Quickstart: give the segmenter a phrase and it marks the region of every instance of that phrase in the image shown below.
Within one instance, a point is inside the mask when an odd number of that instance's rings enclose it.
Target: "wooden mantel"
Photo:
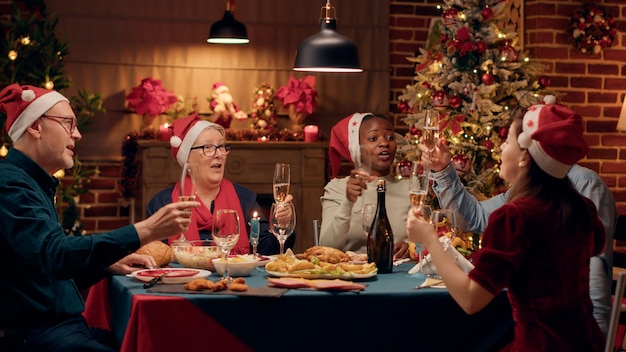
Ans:
[[[260,198],[272,200],[272,180],[276,161],[291,164],[291,184],[290,193],[293,194],[297,215],[295,252],[301,252],[313,245],[312,220],[321,218],[321,207],[320,198],[323,194],[323,188],[327,181],[326,172],[328,143],[324,142],[307,143],[303,142],[271,142],[229,141],[233,146],[232,152],[229,154],[225,169],[225,177],[252,190],[260,196],[259,204],[264,205]],[[137,207],[136,212],[141,218],[145,217],[147,202],[158,192],[174,184],[180,174],[180,167],[174,158],[168,143],[154,140],[139,140],[140,170]]]

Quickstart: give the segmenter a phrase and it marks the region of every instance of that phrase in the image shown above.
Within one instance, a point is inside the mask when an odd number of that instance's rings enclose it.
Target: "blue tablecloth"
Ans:
[[[505,292],[496,297],[485,309],[474,315],[466,315],[453,300],[445,289],[431,288],[417,290],[414,288],[425,280],[422,274],[410,275],[406,274],[413,264],[407,263],[397,267],[392,274],[380,274],[373,278],[361,281],[369,286],[362,292],[328,292],[308,290],[290,290],[281,297],[257,297],[226,295],[180,294],[205,312],[252,349],[259,351],[299,350],[314,351],[348,349],[352,351],[387,351],[405,349],[416,351],[493,351],[510,337],[513,325],[510,306]],[[148,293],[139,281],[123,276],[112,278],[110,289],[113,327],[118,339],[122,339],[131,310],[131,297],[138,294],[165,295]],[[259,267],[246,281],[251,288],[267,285],[267,273]],[[203,338],[212,339],[211,331],[205,331],[199,326]],[[168,309],[166,300],[160,309]],[[170,322],[172,330],[176,328],[176,322]],[[213,274],[211,278],[216,279],[217,275]]]

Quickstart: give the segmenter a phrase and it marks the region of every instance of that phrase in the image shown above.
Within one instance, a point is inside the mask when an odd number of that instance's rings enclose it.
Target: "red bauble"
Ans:
[[[477,50],[480,54],[484,53],[487,50],[488,46],[484,41],[478,41],[476,44]]]
[[[434,107],[445,107],[449,106],[449,98],[447,93],[443,90],[439,90],[435,92],[434,92],[431,97],[431,105]]]
[[[408,112],[409,108],[409,106],[407,102],[401,101],[403,102],[399,102],[397,107],[399,112],[404,113]]]
[[[508,62],[513,62],[517,60],[518,56],[518,54],[516,50],[512,47],[508,45],[505,45],[501,50],[500,57],[505,59],[504,60]]]
[[[487,85],[491,85],[494,83],[495,79],[493,75],[489,73],[486,73],[482,75],[481,80],[483,84]]]
[[[550,78],[546,76],[541,76],[538,81],[539,83],[542,87],[546,87],[550,86],[551,82]]]
[[[508,136],[508,129],[507,127],[503,127],[499,129],[498,134],[498,135],[500,138],[505,140]]]
[[[491,150],[494,148],[494,143],[490,140],[484,140],[481,142],[481,146],[485,147],[486,149]]]
[[[462,176],[466,174],[470,171],[471,167],[468,156],[464,154],[458,154],[454,156],[453,155],[452,162],[458,174]]]
[[[481,16],[482,16],[484,20],[490,20],[493,16],[493,11],[491,8],[487,7],[488,8],[484,8],[481,12]]]
[[[417,127],[413,126],[411,126],[410,130],[409,128],[409,133],[414,136],[418,135],[419,133],[419,129]]]
[[[452,108],[457,109],[461,106],[462,102],[462,98],[460,96],[456,95],[449,98],[449,104]]]
[[[401,175],[404,179],[405,177],[407,178],[411,177],[412,162],[408,160],[403,160],[399,162],[398,162],[396,166],[396,175]]]

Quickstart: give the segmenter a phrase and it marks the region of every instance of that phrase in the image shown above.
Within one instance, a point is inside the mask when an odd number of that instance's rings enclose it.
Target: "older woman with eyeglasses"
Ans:
[[[212,222],[214,211],[218,209],[236,209],[239,215],[241,235],[238,242],[230,253],[236,254],[250,253],[249,236],[249,223],[255,211],[260,218],[260,233],[258,249],[259,254],[275,254],[279,252],[279,243],[269,230],[269,223],[256,199],[256,193],[240,185],[233,183],[224,177],[225,165],[232,146],[225,141],[225,130],[221,125],[200,119],[195,113],[187,117],[175,120],[170,129],[171,136],[170,143],[174,157],[181,166],[186,162],[198,165],[196,181],[196,198],[201,204],[200,208],[193,209],[192,222],[185,234],[186,240],[205,239],[211,239]],[[147,207],[147,215],[154,213],[160,208],[178,198],[178,181],[174,186],[157,193],[150,201]],[[295,236],[291,235],[287,241],[285,247],[292,248],[295,241]],[[291,201],[293,196],[289,195],[287,201]],[[170,243],[177,238],[169,238]]]

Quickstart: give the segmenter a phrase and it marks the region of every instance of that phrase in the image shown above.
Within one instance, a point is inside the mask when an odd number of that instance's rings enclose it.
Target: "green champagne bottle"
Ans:
[[[367,246],[368,262],[374,262],[378,269],[378,273],[391,273],[393,269],[394,238],[391,226],[386,213],[385,199],[386,185],[384,178],[377,181],[377,209],[367,239]]]

